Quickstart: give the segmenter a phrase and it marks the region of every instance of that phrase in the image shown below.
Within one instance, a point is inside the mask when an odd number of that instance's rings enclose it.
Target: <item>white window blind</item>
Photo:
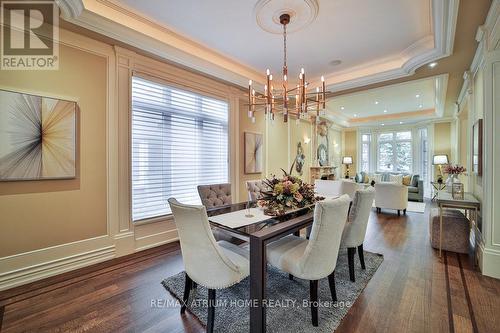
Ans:
[[[133,222],[172,213],[166,199],[173,197],[186,204],[200,204],[196,185],[205,184],[228,183],[228,106],[227,102],[150,81],[134,76],[132,80],[132,215]]]

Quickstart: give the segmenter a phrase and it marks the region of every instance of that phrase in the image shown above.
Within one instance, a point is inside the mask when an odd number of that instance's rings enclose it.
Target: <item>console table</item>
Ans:
[[[440,183],[436,181],[432,181],[430,182],[433,187],[433,195],[431,201],[434,201],[439,193],[446,188],[446,184],[443,182]]]
[[[464,193],[464,199],[454,199],[451,193],[445,191],[441,191],[437,193],[436,199],[439,209],[440,226],[439,249],[439,255],[441,258],[442,252],[443,222],[443,208],[451,208],[464,209],[472,227],[473,226],[477,227],[478,217],[478,212],[480,209],[480,202],[475,198],[473,194],[468,192]],[[476,245],[474,243],[474,249],[473,262],[475,265],[476,255]],[[474,241],[476,244],[476,237],[474,237]]]

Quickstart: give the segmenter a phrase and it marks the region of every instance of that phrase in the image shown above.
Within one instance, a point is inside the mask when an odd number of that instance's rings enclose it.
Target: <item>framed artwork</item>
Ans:
[[[245,132],[244,135],[244,145],[245,149],[244,154],[244,173],[247,174],[263,173],[263,137],[261,133]]]
[[[29,180],[56,179],[66,179],[75,178],[76,172],[75,164],[76,154],[75,150],[76,142],[76,102],[50,98],[15,92],[0,90],[0,181]]]
[[[483,120],[479,119],[473,126],[473,131],[472,135],[473,139],[473,145],[472,149],[473,153],[472,155],[473,159],[472,161],[473,163],[472,168],[473,166],[473,172],[479,176],[483,175],[482,174],[482,164],[483,160],[482,151],[483,129]]]

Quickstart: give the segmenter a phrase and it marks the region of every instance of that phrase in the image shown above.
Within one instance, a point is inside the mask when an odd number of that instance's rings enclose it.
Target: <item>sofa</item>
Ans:
[[[423,202],[424,192],[424,187],[423,180],[420,180],[420,176],[417,174],[413,175],[409,174],[393,173],[386,172],[384,173],[375,173],[369,174],[365,172],[361,172],[356,174],[355,181],[358,183],[370,183],[373,179],[375,183],[386,182],[391,182],[391,177],[397,176],[401,175],[403,177],[405,176],[410,177],[410,181],[408,185],[402,184],[406,187],[408,194],[408,200],[415,201]]]

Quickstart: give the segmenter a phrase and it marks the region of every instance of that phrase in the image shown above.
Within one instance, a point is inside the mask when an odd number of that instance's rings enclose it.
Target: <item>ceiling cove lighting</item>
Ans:
[[[287,25],[290,23],[291,15],[286,12],[279,16],[280,22],[283,27],[283,44],[284,54],[282,72],[282,83],[280,88],[276,89],[273,82],[273,76],[268,68],[266,72],[266,83],[264,87],[264,94],[257,93],[252,85],[252,80],[249,81],[248,92],[248,115],[255,123],[255,112],[263,110],[267,119],[274,120],[275,113],[283,113],[283,119],[286,123],[290,114],[294,115],[298,119],[302,118],[307,119],[310,110],[316,113],[310,117],[315,118],[316,122],[320,122],[320,116],[324,115],[324,110],[326,107],[326,97],[325,80],[323,76],[321,78],[321,87],[317,87],[312,92],[308,92],[309,84],[306,80],[306,75],[304,69],[302,68],[298,77],[298,83],[295,85],[289,83],[287,63]]]
[[[416,98],[420,98],[420,94],[416,94],[415,96]]]

